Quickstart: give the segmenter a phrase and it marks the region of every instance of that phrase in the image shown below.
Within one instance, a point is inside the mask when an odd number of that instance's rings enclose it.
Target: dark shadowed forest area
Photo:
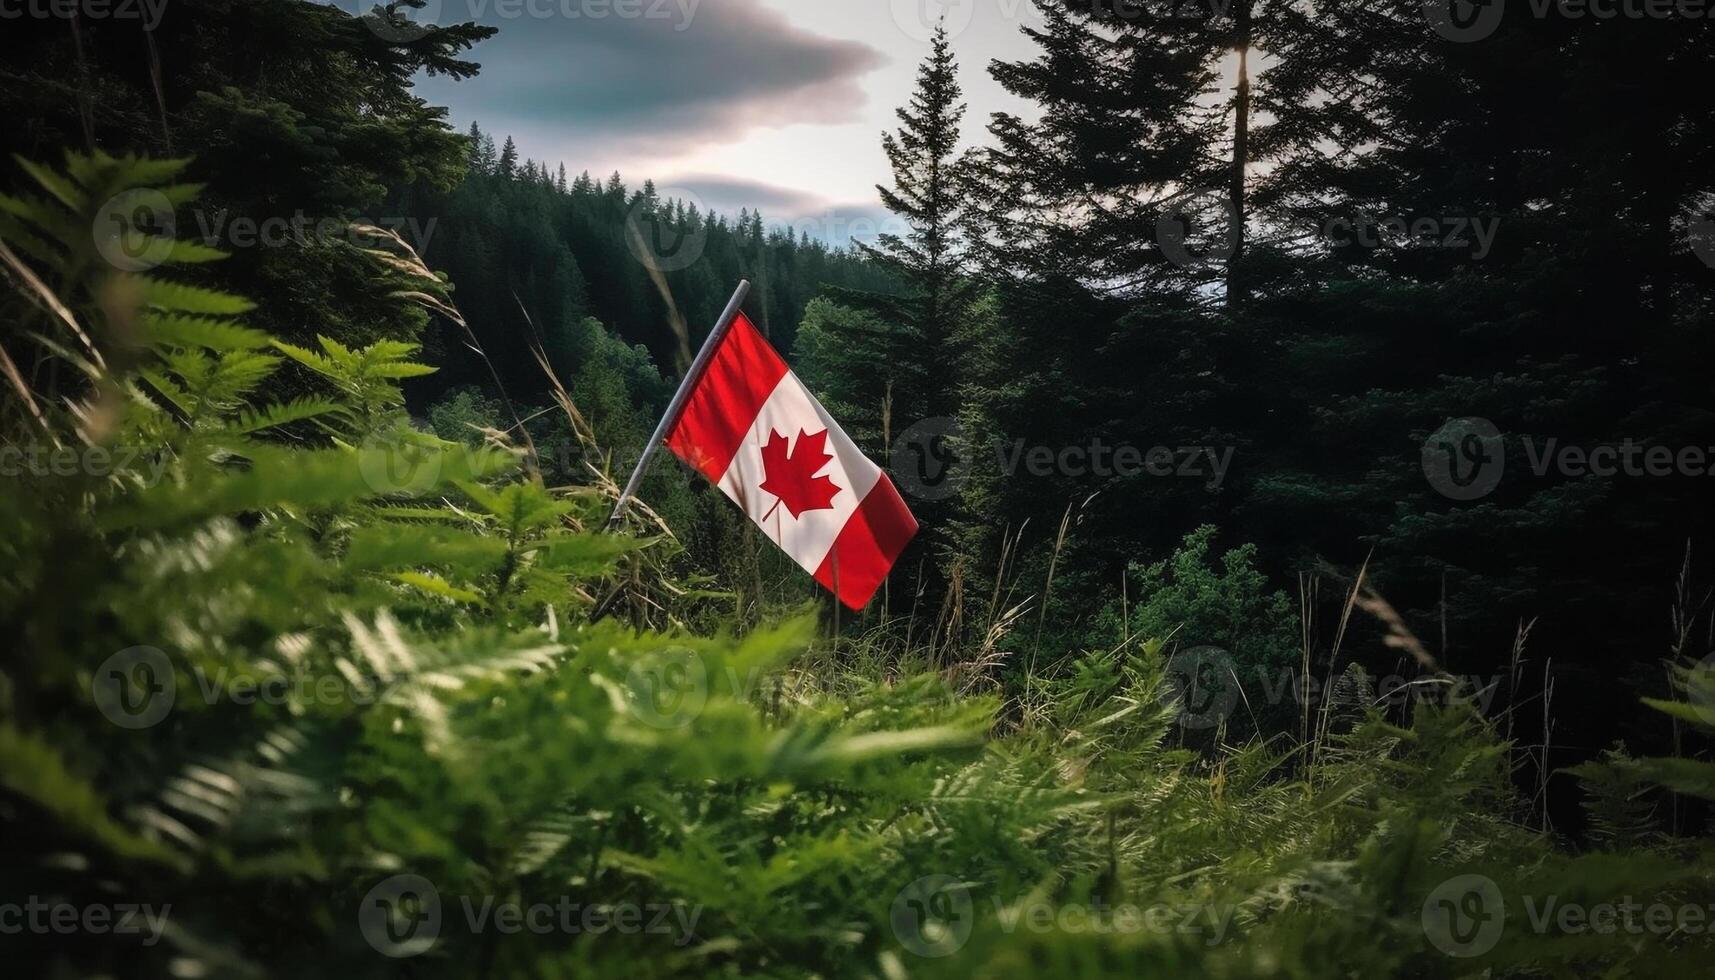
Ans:
[[[0,948],[24,977],[1670,977],[1708,972],[1715,896],[1715,27],[1703,0],[862,0],[832,13],[894,40],[849,63],[906,91],[873,138],[875,234],[665,189],[672,174],[594,166],[620,152],[568,124],[551,144],[518,71],[612,76],[553,96],[608,124],[675,71],[773,76],[703,32],[776,30],[794,46],[859,44],[773,0],[342,0],[0,0],[0,708]],[[842,603],[720,487],[662,453],[616,502],[741,280],[744,314],[907,505],[918,529],[868,604]],[[833,187],[839,173],[771,157],[772,170]],[[484,93],[494,117],[436,103],[444,91]],[[835,115],[778,138],[843,140]],[[630,54],[636,37],[659,38],[662,61]]]

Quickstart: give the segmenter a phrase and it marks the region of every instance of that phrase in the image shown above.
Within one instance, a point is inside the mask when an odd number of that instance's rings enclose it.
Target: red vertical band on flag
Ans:
[[[765,402],[788,371],[784,362],[741,311],[718,346],[700,379],[693,379],[694,388],[680,417],[665,440],[669,449],[713,482],[719,483]]]
[[[895,561],[918,529],[917,523],[887,475],[883,474],[839,533],[832,548],[816,572],[817,581],[836,593],[841,602],[853,610],[861,610],[869,601],[885,579]]]

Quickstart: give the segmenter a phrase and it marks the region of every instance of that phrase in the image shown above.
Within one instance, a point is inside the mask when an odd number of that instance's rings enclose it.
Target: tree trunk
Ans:
[[[1229,209],[1232,222],[1232,252],[1227,261],[1227,304],[1229,308],[1242,307],[1248,298],[1242,282],[1241,266],[1247,240],[1246,175],[1248,160],[1248,136],[1251,93],[1248,71],[1248,56],[1251,39],[1252,0],[1242,0],[1235,6],[1236,44],[1239,58],[1234,108],[1234,139],[1229,194]]]

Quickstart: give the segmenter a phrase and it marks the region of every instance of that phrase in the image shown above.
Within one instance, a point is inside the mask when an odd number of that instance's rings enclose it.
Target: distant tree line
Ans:
[[[493,137],[473,123],[466,138],[468,176],[450,193],[430,188],[400,197],[399,208],[436,228],[424,251],[429,263],[453,281],[456,301],[507,387],[525,395],[547,391],[546,379],[530,352],[531,331],[552,356],[563,348],[565,332],[592,317],[627,344],[642,346],[665,373],[675,376],[706,335],[741,278],[753,281],[747,312],[781,349],[791,350],[806,305],[828,285],[884,292],[894,288],[887,273],[859,255],[778,227],[768,228],[760,211],[744,210],[735,218],[701,209],[692,201],[661,199],[652,180],[632,191],[617,172],[601,181],[584,172],[569,180],[566,168],[520,158],[510,135],[497,150]],[[488,382],[485,368],[458,353],[460,340],[443,322],[430,329],[430,349],[445,352],[438,386]]]

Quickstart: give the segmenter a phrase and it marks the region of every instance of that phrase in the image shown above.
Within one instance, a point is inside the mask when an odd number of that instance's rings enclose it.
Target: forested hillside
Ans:
[[[626,343],[646,348],[651,361],[673,376],[689,362],[688,350],[714,322],[740,277],[756,284],[748,309],[777,346],[790,351],[807,304],[824,287],[842,287],[886,292],[893,288],[886,274],[855,256],[765,225],[762,213],[746,211],[736,216],[700,213],[693,202],[659,200],[651,180],[630,191],[619,173],[598,181],[585,171],[569,181],[565,167],[520,160],[509,136],[497,151],[494,138],[473,124],[467,136],[470,156],[466,179],[449,194],[414,194],[401,209],[435,222],[436,234],[425,244],[425,259],[457,286],[456,297],[510,393],[544,395],[548,384],[524,341],[535,321],[553,355],[559,334],[593,317]],[[479,366],[458,355],[459,340],[431,331],[429,343],[447,369],[438,376],[443,385],[490,382]],[[653,280],[650,259],[662,281]]]
[[[1715,634],[1708,552],[1715,453],[1715,110],[1703,93],[1715,59],[1706,20],[1371,2],[1035,3],[1016,26],[1030,54],[973,64],[954,16],[926,28],[909,96],[880,140],[886,232],[848,247],[662,195],[648,173],[590,174],[580,159],[544,160],[483,118],[466,127],[418,94],[425,77],[478,87],[491,28],[418,0],[354,7],[296,0],[177,0],[154,21],[73,13],[2,21],[0,173],[0,622],[13,640],[0,672],[0,945],[29,976],[1661,976],[1694,973],[1710,954]],[[889,470],[922,530],[863,611],[844,609],[692,469],[661,458],[619,527],[608,515],[657,421],[740,279],[753,284],[744,311],[866,454]],[[1029,110],[972,104],[982,76]]]

